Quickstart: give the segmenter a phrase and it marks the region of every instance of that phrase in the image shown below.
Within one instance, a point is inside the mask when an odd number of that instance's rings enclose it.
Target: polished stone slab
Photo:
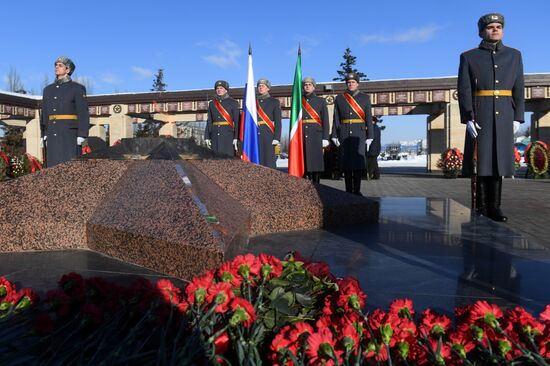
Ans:
[[[419,197],[379,198],[380,208],[380,223],[294,233],[284,233],[253,238],[248,249],[255,253],[269,253],[280,257],[295,249],[310,260],[327,262],[337,276],[354,276],[359,280],[363,289],[368,295],[367,308],[387,307],[394,298],[412,298],[419,310],[430,307],[442,312],[451,313],[454,307],[472,303],[480,298],[506,307],[520,305],[539,313],[550,300],[550,250],[525,238],[504,224],[497,223],[482,217],[472,217],[469,209],[450,199],[434,199]]]

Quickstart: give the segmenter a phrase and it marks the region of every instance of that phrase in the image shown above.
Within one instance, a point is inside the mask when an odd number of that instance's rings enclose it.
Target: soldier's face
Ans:
[[[259,84],[257,88],[258,89],[258,93],[261,95],[262,95],[266,94],[269,90],[269,88],[264,84]]]
[[[307,82],[303,84],[304,91],[307,93],[311,93],[315,90],[315,86],[311,83],[309,82]]]
[[[499,23],[489,23],[481,33],[481,37],[485,40],[489,42],[496,42],[500,41],[503,37],[503,28],[501,24]]]
[[[359,83],[355,80],[351,79],[346,82],[348,90],[354,92],[352,91],[356,91],[358,89]]]
[[[222,96],[226,94],[227,92],[227,91],[224,87],[220,86],[217,86],[215,90],[215,91],[218,96]]]
[[[70,69],[60,62],[56,62],[54,67],[55,69],[55,74],[57,78],[62,78],[66,76],[69,73]]]

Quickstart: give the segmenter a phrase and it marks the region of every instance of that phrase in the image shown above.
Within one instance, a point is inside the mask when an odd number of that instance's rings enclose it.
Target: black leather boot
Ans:
[[[477,213],[484,216],[488,217],[488,189],[487,180],[489,177],[478,176],[476,183],[476,203]]]
[[[489,216],[492,220],[499,222],[506,222],[508,219],[502,212],[500,208],[501,204],[502,179],[502,177],[492,177],[490,184],[490,198],[488,210]]]
[[[345,188],[346,192],[352,193],[353,192],[352,187],[353,189],[353,182],[352,175],[353,171],[351,170],[345,170],[344,174],[345,184]]]
[[[319,172],[312,172],[311,174],[311,178],[312,182],[319,183],[320,183],[320,177],[321,173]]]

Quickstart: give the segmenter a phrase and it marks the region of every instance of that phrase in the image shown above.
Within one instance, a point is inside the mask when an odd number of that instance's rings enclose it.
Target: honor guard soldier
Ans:
[[[209,103],[207,123],[205,130],[205,144],[216,152],[231,156],[234,156],[234,152],[238,149],[237,141],[239,133],[238,128],[240,117],[240,112],[239,103],[228,95],[229,87],[228,81],[218,80],[215,84],[216,97]]]
[[[323,149],[329,145],[329,123],[327,106],[324,98],[315,95],[316,81],[310,77],[303,78],[303,87],[304,93],[302,99],[302,130],[304,149],[305,173],[305,177],[317,183],[320,183],[320,176],[324,169],[324,162]]]
[[[463,174],[467,176],[477,173],[476,202],[478,213],[500,222],[508,221],[500,209],[501,203],[502,177],[514,175],[514,128],[524,121],[524,79],[522,57],[518,50],[505,46],[502,42],[504,23],[504,18],[501,14],[493,13],[482,16],[478,22],[479,36],[483,39],[478,47],[461,54],[457,86],[461,120],[466,126],[466,135]],[[477,154],[477,164],[474,169],[474,158]]]
[[[373,116],[373,140],[366,154],[367,158],[367,172],[369,179],[372,179],[376,180],[380,179],[380,172],[378,164],[378,156],[381,151],[381,130],[378,125],[379,119],[375,116]]]
[[[276,169],[276,165],[275,146],[279,145],[281,134],[281,109],[279,100],[270,96],[269,91],[271,87],[269,80],[265,79],[259,79],[257,83],[257,89],[258,93],[257,102],[258,133],[260,164],[271,168]]]
[[[56,78],[54,82],[46,87],[43,92],[41,122],[42,142],[47,151],[45,162],[48,168],[81,156],[81,146],[88,134],[89,128],[89,112],[86,97],[86,90],[84,86],[71,80],[71,76],[75,69],[73,61],[66,57],[59,57],[54,64]]]
[[[360,191],[361,179],[362,172],[366,166],[366,160],[365,153],[369,148],[373,138],[372,118],[370,97],[366,94],[359,91],[359,76],[354,73],[349,73],[345,79],[347,89],[343,94],[339,95],[335,98],[335,103],[332,135],[332,139],[335,145],[340,147],[340,165],[344,173],[346,191],[358,195],[362,195]]]

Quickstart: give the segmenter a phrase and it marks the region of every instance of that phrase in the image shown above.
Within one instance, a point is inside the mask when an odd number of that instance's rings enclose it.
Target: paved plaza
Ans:
[[[469,179],[444,179],[440,175],[423,173],[422,169],[391,169],[382,170],[381,180],[362,182],[362,193],[380,202],[380,219],[378,223],[340,227],[335,229],[298,231],[254,237],[244,252],[269,253],[282,257],[290,251],[299,251],[306,259],[326,261],[337,276],[356,276],[368,296],[367,308],[387,307],[394,298],[412,298],[419,310],[430,307],[449,315],[455,307],[483,299],[507,307],[521,305],[537,314],[550,300],[550,240],[548,225],[550,214],[550,180],[505,179],[503,193],[503,210],[509,217],[509,223],[496,223],[483,217],[472,217],[470,209]],[[62,274],[75,270],[86,277],[99,276],[123,282],[140,275],[153,280],[164,276],[139,266],[130,265],[87,249],[44,252],[0,253],[1,274],[22,285],[38,288],[53,288]],[[322,184],[343,190],[343,180],[322,180]]]

